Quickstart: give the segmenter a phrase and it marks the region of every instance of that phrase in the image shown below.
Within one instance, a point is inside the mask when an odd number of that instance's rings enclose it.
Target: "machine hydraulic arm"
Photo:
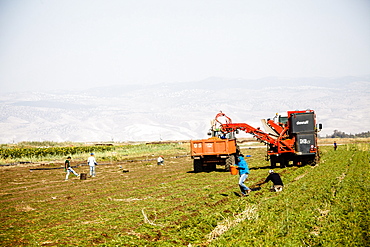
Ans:
[[[216,121],[219,122],[217,118],[222,116],[229,120],[224,124],[220,124],[221,132],[226,133],[234,132],[243,131],[254,136],[258,140],[270,146],[270,153],[294,153],[294,144],[295,142],[294,137],[289,139],[288,131],[290,126],[282,126],[275,123],[274,121],[270,120],[267,121],[269,126],[277,133],[275,134],[266,133],[259,128],[255,128],[245,123],[231,123],[231,119],[223,113],[218,113],[216,117]]]
[[[271,148],[276,149],[276,152],[281,153],[290,152],[294,152],[294,146],[295,140],[291,139],[287,139],[287,136],[285,135],[288,130],[288,128],[282,128],[279,126],[281,129],[280,136],[276,137],[270,134],[264,132],[258,128],[255,128],[245,123],[232,123],[230,124],[222,124],[221,127],[221,131],[227,133],[240,130],[252,135],[258,140],[270,146]]]

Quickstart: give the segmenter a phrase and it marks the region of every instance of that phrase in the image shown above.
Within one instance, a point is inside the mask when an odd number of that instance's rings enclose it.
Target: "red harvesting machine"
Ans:
[[[191,140],[191,156],[194,160],[194,172],[215,170],[217,165],[224,165],[227,172],[231,165],[235,163],[236,156],[239,154],[239,148],[236,143],[236,135],[239,131],[243,131],[254,136],[258,140],[267,145],[267,159],[270,160],[271,167],[275,167],[278,162],[282,168],[289,165],[291,161],[294,165],[316,164],[319,159],[319,153],[317,143],[317,133],[323,128],[320,123],[317,127],[315,114],[313,110],[305,110],[301,111],[289,111],[285,114],[276,114],[273,119],[261,119],[265,132],[259,128],[255,128],[245,123],[232,123],[232,120],[222,112],[218,113],[212,123],[212,127],[209,133],[212,137],[208,139],[196,140]],[[225,123],[221,123],[219,118],[223,118]]]

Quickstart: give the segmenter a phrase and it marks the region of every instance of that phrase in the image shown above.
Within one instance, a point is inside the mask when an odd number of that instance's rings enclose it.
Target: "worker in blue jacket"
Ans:
[[[242,154],[241,153],[238,157],[238,162],[237,160],[236,166],[238,166],[239,174],[239,186],[243,197],[244,196],[248,196],[251,191],[251,189],[247,187],[244,183],[244,182],[247,178],[249,174],[249,168],[247,163],[244,158],[244,155]]]

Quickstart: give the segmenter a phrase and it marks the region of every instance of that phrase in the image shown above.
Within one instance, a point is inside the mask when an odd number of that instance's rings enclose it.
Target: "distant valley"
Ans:
[[[318,121],[325,127],[320,134],[324,136],[338,130],[348,133],[358,133],[370,130],[370,77],[348,77],[331,79],[325,78],[304,78],[292,79],[271,77],[255,80],[212,78],[196,82],[171,83],[140,86],[109,86],[82,91],[34,92],[8,93],[0,94],[0,143],[8,143],[26,141],[76,141],[80,142],[109,141],[119,142],[136,141],[183,140],[205,138],[210,125],[210,121],[221,110],[235,122],[244,122],[256,127],[261,126],[260,119],[273,117],[276,113],[299,109],[315,109]]]

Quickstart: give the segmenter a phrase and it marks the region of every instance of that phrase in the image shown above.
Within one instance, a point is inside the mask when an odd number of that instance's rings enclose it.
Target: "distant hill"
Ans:
[[[109,86],[89,89],[84,91],[38,93],[40,92],[25,92],[0,95],[0,143],[7,143],[25,141],[135,141],[179,140],[205,138],[210,125],[210,121],[221,110],[235,122],[245,122],[256,127],[261,126],[260,119],[271,118],[278,112],[300,109],[315,109],[318,122],[323,124],[322,136],[330,134],[336,129],[348,133],[359,133],[370,130],[370,77],[316,78],[275,78],[271,77],[257,80],[213,78],[195,82],[168,83],[140,86]]]

